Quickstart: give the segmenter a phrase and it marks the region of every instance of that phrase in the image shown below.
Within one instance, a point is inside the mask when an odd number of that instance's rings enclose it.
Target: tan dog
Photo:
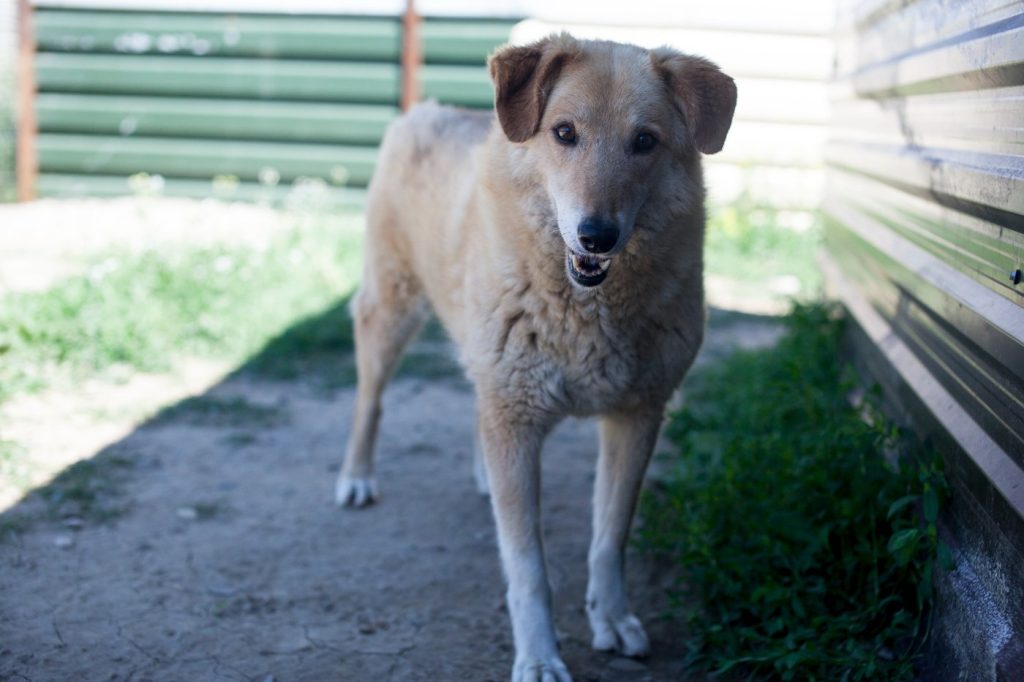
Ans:
[[[693,361],[703,338],[702,246],[705,217],[701,154],[720,151],[730,126],[736,99],[735,83],[710,62],[665,48],[653,51],[609,42],[578,41],[563,33],[524,47],[504,47],[490,59],[498,117],[428,104],[417,106],[388,129],[369,194],[365,274],[353,303],[359,383],[353,428],[335,496],[341,505],[362,506],[376,499],[373,459],[382,392],[406,344],[423,322],[429,302],[460,350],[462,362],[477,391],[479,443],[476,473],[482,492],[489,486],[508,586],[507,599],[516,646],[513,681],[565,682],[571,678],[558,653],[541,535],[539,455],[545,435],[566,415],[600,415],[600,434],[586,608],[593,633],[593,647],[639,657],[649,652],[648,637],[629,607],[624,583],[624,550],[643,477],[668,400]]]

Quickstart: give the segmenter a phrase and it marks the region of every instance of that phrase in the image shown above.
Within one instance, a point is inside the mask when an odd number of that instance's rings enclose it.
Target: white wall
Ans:
[[[829,110],[826,86],[832,70],[833,50],[832,35],[835,7],[833,0],[777,0],[771,4],[754,0],[687,0],[672,3],[640,0],[601,7],[575,1],[546,4],[529,0],[522,4],[535,18],[522,23],[513,34],[514,42],[528,42],[553,31],[566,30],[580,37],[608,39],[651,47],[667,45],[712,59],[737,80],[739,95],[735,121],[723,152],[707,159],[709,191],[714,202],[731,202],[746,190],[756,202],[795,208],[817,208],[822,198],[824,181],[823,154]]]

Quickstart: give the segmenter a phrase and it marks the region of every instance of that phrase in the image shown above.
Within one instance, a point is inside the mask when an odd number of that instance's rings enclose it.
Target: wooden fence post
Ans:
[[[35,104],[36,84],[34,62],[36,47],[32,18],[32,9],[30,0],[18,0],[18,34],[19,46],[17,76],[17,98],[18,104],[16,166],[18,201],[30,201],[36,197],[36,184],[38,173],[38,157],[36,144],[38,128],[35,112]]]
[[[406,0],[406,6],[403,18],[401,64],[401,108],[405,112],[419,100],[419,69],[422,59],[422,55],[420,35],[420,18],[416,13],[414,0]]]

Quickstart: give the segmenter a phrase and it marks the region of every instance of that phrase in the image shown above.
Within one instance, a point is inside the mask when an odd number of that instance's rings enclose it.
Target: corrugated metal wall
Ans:
[[[377,145],[389,121],[397,115],[400,96],[401,21],[396,17],[283,15],[69,9],[44,6],[35,8],[39,180],[40,196],[111,195],[158,188],[163,194],[205,196],[215,193],[240,198],[283,195],[300,179],[318,179],[338,197],[358,200],[373,171]],[[423,94],[449,103],[478,107],[491,106],[492,90],[483,62],[495,46],[507,41],[513,21],[427,19],[422,26],[424,60],[421,76]]]
[[[852,311],[865,337],[864,358],[890,390],[889,394],[944,451],[955,492],[947,529],[958,550],[958,566],[945,587],[943,634],[955,653],[953,664],[973,680],[993,679],[1021,665],[1009,679],[1024,679],[1024,653],[1020,632],[1024,624],[1024,285],[1019,271],[1024,267],[1024,3],[999,0],[962,3],[934,0],[905,2],[871,0],[842,4],[831,132],[827,148],[826,269],[833,288]]]
[[[14,100],[14,76],[16,49],[16,35],[15,6],[13,2],[0,2],[0,202],[9,201],[15,199],[15,182],[14,155],[15,137],[13,116],[15,107]]]
[[[16,20],[15,3],[9,1],[0,4],[0,73],[5,73],[13,70],[15,61],[16,43]],[[3,96],[5,100],[9,95],[5,90]]]

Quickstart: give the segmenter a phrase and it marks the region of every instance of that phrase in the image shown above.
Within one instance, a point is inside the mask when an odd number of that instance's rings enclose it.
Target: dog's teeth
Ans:
[[[610,260],[601,260],[597,263],[601,272],[607,271],[610,265]]]

